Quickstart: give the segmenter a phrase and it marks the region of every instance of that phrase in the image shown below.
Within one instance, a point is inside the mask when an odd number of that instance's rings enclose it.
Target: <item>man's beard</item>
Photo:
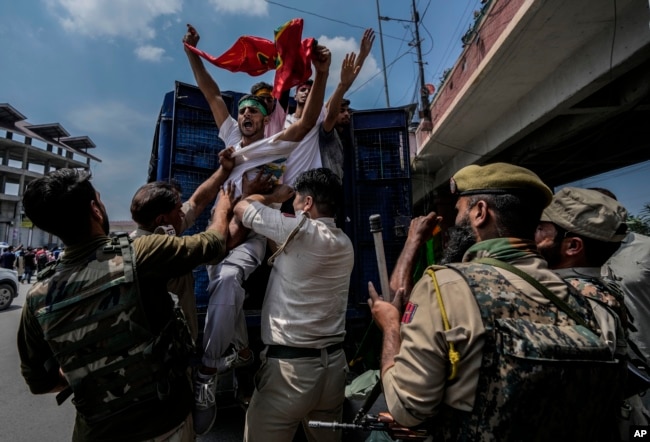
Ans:
[[[103,222],[102,226],[105,234],[108,235],[110,231],[110,223],[108,217],[108,216],[105,210],[102,210],[103,214]]]
[[[538,251],[544,258],[547,262],[550,269],[555,269],[559,264],[561,260],[561,244],[555,240],[550,246],[541,247],[540,248],[538,244]]]
[[[470,225],[465,220],[461,224],[450,228],[449,240],[445,247],[442,259],[441,264],[453,263],[458,262],[462,262],[463,257],[467,250],[476,243],[476,237]]]

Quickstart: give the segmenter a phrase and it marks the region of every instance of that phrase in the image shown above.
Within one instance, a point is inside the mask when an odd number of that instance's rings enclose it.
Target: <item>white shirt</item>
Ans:
[[[321,124],[324,120],[327,108],[323,107],[315,125],[292,152],[287,159],[286,164],[286,168],[283,180],[284,183],[293,186],[294,182],[298,175],[307,170],[322,167],[319,142],[319,132]],[[287,115],[287,122],[285,126],[296,121],[294,114]]]
[[[230,116],[224,121],[219,129],[219,137],[223,140],[227,147],[234,146],[236,150],[232,157],[236,159],[236,164],[230,174],[230,179],[236,186],[236,196],[241,195],[242,187],[242,173],[249,172],[248,178],[253,180],[260,167],[264,167],[266,173],[272,173],[279,181],[286,172],[286,166],[287,158],[293,150],[297,148],[298,142],[278,140],[279,134],[260,140],[245,147],[241,147],[242,136],[236,120]]]
[[[351,241],[343,231],[336,226],[333,218],[308,219],[275,260],[269,279],[262,309],[261,336],[265,345],[276,344],[296,347],[323,348],[343,341],[345,333],[345,322],[349,284],[354,261],[354,253]],[[243,217],[243,225],[279,244],[283,243],[302,218],[302,211],[297,212],[296,216],[284,214],[254,201],[246,210]]]

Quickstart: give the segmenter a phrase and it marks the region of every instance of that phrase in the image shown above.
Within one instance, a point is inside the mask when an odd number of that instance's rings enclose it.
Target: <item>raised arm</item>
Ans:
[[[229,224],[233,216],[233,209],[237,201],[234,196],[235,192],[235,186],[229,182],[225,188],[221,185],[219,193],[219,198],[213,210],[210,223],[206,229],[218,232],[227,240]]]
[[[326,132],[330,132],[335,127],[340,110],[342,100],[345,93],[349,88],[356,77],[360,68],[356,63],[356,53],[348,53],[345,57],[342,63],[340,81],[331,97],[330,98],[327,105],[327,112],[323,124],[323,128]]]
[[[313,84],[305,105],[303,113],[301,118],[286,129],[279,135],[279,139],[287,141],[301,141],[305,136],[316,124],[324,103],[324,95],[331,62],[331,53],[325,46],[318,46],[312,55],[312,60],[316,73]]]
[[[362,39],[361,39],[359,55],[356,58],[354,65],[354,74],[346,89],[343,92],[342,99],[346,92],[347,92],[358,75],[364,63],[372,48],[375,37],[373,28],[369,28],[364,31]],[[332,106],[332,100],[334,97],[334,95],[331,96],[326,105],[329,110],[330,106],[335,109],[341,106]]]
[[[442,221],[442,217],[437,216],[435,212],[431,212],[427,215],[417,217],[411,220],[407,239],[394,268],[389,283],[391,292],[396,293],[400,288],[404,290],[402,310],[409,299],[413,286],[413,272],[420,247],[433,236],[433,232],[437,225]]]
[[[375,37],[373,28],[367,28],[364,32],[361,42],[359,55],[357,58],[355,66],[361,69],[365,61],[371,50]],[[358,70],[357,73],[358,76]]]
[[[220,188],[226,181],[235,164],[235,160],[230,156],[234,150],[233,146],[223,150],[219,154],[219,159],[220,167],[207,179],[198,187],[188,201],[192,206],[194,211],[197,215],[203,212],[207,205],[214,201]]]
[[[192,25],[187,24],[187,32],[183,38],[183,42],[185,45],[184,49],[187,56],[196,81],[199,88],[205,97],[210,107],[217,126],[221,127],[222,123],[230,116],[228,110],[227,106],[223,99],[218,85],[207,71],[200,57],[186,47],[188,46],[196,47],[199,41],[200,37],[198,33]]]

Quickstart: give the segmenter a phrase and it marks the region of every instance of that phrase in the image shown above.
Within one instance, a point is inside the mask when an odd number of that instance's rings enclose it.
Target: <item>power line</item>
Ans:
[[[383,72],[382,68],[380,70],[363,83],[350,92],[348,95],[352,95],[372,80],[379,75],[383,73]],[[387,69],[397,62],[400,59],[404,56],[410,53],[411,51],[409,48],[408,50],[400,55],[386,67]]]
[[[365,29],[369,27],[365,27],[346,22],[341,20],[335,19],[318,14],[297,8],[284,5],[280,3],[269,0],[265,0],[267,3],[284,8],[320,18],[326,20],[334,22],[345,25],[351,27],[365,30]],[[392,38],[397,40],[401,40],[400,38],[389,35],[384,34],[385,37]]]
[[[434,74],[441,72],[441,67],[447,63],[447,59],[451,54],[453,45],[458,44],[458,40],[461,34],[459,31],[460,26],[468,22],[462,23],[462,20],[458,20],[457,25],[455,29],[452,34],[452,38],[450,39],[446,49],[443,53],[442,57],[440,57],[440,61],[434,72]],[[461,17],[465,17],[468,15],[468,11],[472,5],[469,0],[466,5],[465,9],[461,15]]]

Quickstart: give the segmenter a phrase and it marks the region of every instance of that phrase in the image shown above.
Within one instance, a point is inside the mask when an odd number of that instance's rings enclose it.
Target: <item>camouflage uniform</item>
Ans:
[[[47,278],[36,283],[28,295],[23,311],[18,337],[22,373],[33,393],[47,393],[59,384],[59,364],[67,381],[73,388],[77,415],[73,440],[106,440],[141,441],[165,434],[185,421],[191,410],[193,398],[182,341],[173,337],[183,330],[176,327],[172,302],[166,291],[166,280],[189,271],[210,257],[218,259],[224,256],[225,242],[219,234],[210,231],[184,238],[159,235],[144,236],[132,242],[133,263],[129,265],[127,255],[107,237],[100,237],[87,244],[66,248],[66,255]]]
[[[576,327],[573,321],[522,278],[503,269],[469,263],[449,268],[436,268],[436,274],[451,328],[445,331],[432,279],[426,274],[414,288],[401,325],[401,346],[394,365],[385,372],[383,383],[388,409],[399,423],[411,427],[433,418],[433,432],[443,439],[492,440],[554,440],[574,436],[578,439],[605,437],[593,417],[602,416],[605,422],[616,387],[616,378],[622,367],[614,361],[613,346],[582,327]],[[507,261],[539,281],[561,299],[569,303],[589,323],[597,325],[605,337],[616,336],[615,320],[609,311],[593,309],[582,297],[570,294],[567,285],[556,275],[547,269],[545,261],[523,242],[520,251],[526,253],[506,259],[507,250],[502,250],[501,258],[491,253],[490,246],[507,239],[481,241],[479,251],[470,249],[464,261],[484,256],[492,256]],[[454,342],[461,356],[457,378],[447,381],[449,372],[448,342]],[[605,388],[597,384],[605,376],[613,386]]]

